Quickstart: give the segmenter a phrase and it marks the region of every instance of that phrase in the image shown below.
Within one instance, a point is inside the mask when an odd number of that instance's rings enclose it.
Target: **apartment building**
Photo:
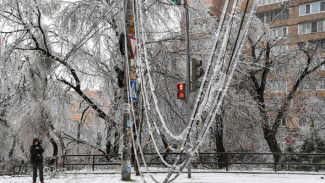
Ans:
[[[82,122],[86,124],[88,125],[86,126],[91,126],[94,124],[96,116],[97,116],[96,112],[90,107],[89,107],[88,103],[81,98],[75,91],[70,91],[71,97],[70,119],[73,123],[72,124],[69,128],[75,128],[79,125],[77,124]],[[109,101],[107,97],[104,101],[102,96],[104,92],[97,90],[86,90],[82,92],[84,92],[86,96],[90,98],[105,112],[108,112],[109,108]]]
[[[319,49],[325,49],[325,1],[305,0],[286,1],[280,0],[259,0],[259,4],[256,15],[263,23],[271,23],[273,20],[270,39],[283,38],[291,48],[284,49],[288,51],[291,49],[310,44],[317,44]],[[322,67],[314,74],[312,78],[306,78],[300,86],[297,96],[292,103],[298,103],[300,100],[308,98],[316,98],[322,101],[325,96],[325,74],[324,67]],[[313,118],[306,112],[301,107],[297,106],[297,110],[293,110],[289,111],[288,117],[284,119],[281,125],[286,128],[291,132],[296,133],[299,129],[299,127],[313,126]],[[273,81],[273,90],[269,92],[281,92],[286,93],[293,87],[293,83],[289,83],[290,78],[282,77],[278,77],[278,79]],[[290,71],[290,68],[284,67],[277,67],[272,75],[280,75]]]
[[[280,53],[282,51],[289,51],[292,49],[309,44],[317,44],[319,49],[325,49],[325,0],[295,0],[291,1],[283,0],[258,0],[258,6],[255,16],[259,18],[261,22],[267,25],[271,25],[271,33],[267,39],[271,40],[282,39],[287,43],[280,48],[274,47],[271,51]],[[299,100],[311,98],[315,101],[315,98],[324,103],[325,103],[325,68],[324,66],[314,73],[312,78],[306,78],[301,84],[297,93],[297,97],[295,97],[293,103],[300,102]],[[269,87],[268,93],[279,96],[287,94],[293,86],[288,77],[287,72],[291,72],[289,67],[285,65],[283,67],[279,66],[273,69],[268,79]],[[297,133],[301,127],[309,127],[314,125],[314,119],[297,104],[297,109],[289,111],[287,117],[282,120],[281,125],[282,129],[285,129],[291,133]],[[213,0],[208,2],[212,5],[210,12],[217,16],[220,16],[224,3],[224,0]],[[270,113],[270,120],[274,119],[276,113]],[[250,10],[254,1],[251,0],[248,7]]]

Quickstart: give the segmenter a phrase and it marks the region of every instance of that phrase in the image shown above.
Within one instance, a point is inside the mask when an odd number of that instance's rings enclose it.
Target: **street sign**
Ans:
[[[129,120],[127,120],[127,127],[131,127],[131,121]]]
[[[129,103],[123,103],[122,106],[122,112],[125,113],[129,113],[129,109],[130,107]]]
[[[132,100],[135,101],[137,100],[137,97],[136,92],[137,94],[136,89],[136,81],[132,81],[131,79],[130,83],[131,87],[129,91],[129,99],[130,101],[132,96]]]
[[[181,5],[181,0],[170,0],[173,2],[177,5]]]
[[[136,60],[132,59],[131,59],[130,63],[131,61],[130,66],[130,76],[131,80],[136,80]]]
[[[132,53],[133,58],[135,58],[136,50],[137,45],[138,41],[135,37],[131,36],[130,37],[130,42]]]

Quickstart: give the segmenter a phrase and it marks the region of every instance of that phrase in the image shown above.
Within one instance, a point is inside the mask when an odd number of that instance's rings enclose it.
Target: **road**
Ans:
[[[296,174],[257,174],[235,173],[193,173],[191,179],[187,179],[186,174],[182,174],[174,183],[310,183],[308,182],[317,183],[325,183],[325,180],[320,177],[324,177],[324,175],[311,175],[306,174],[302,175]],[[45,183],[122,183],[119,174],[66,174],[53,178],[49,178],[49,174],[46,177]],[[0,183],[28,183],[32,182],[29,176],[18,177],[2,176],[0,179]],[[153,174],[154,177],[160,181],[162,181],[166,174],[160,174]],[[132,175],[133,182],[142,182],[141,177],[137,177]],[[149,176],[145,174],[145,179],[148,183],[153,182]]]

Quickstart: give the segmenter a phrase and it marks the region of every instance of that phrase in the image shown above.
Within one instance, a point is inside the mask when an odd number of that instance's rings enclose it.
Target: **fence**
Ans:
[[[195,167],[201,165],[213,166],[212,169],[221,167],[226,169],[227,172],[231,166],[238,165],[242,165],[249,166],[258,165],[258,166],[262,165],[272,169],[277,173],[279,165],[282,169],[284,165],[289,171],[292,166],[313,167],[313,171],[314,170],[320,169],[325,167],[325,153],[265,153],[243,152],[220,152],[218,153],[212,152],[210,153],[198,153],[191,161],[191,165]],[[119,166],[122,164],[118,161],[112,162],[111,159],[114,156],[108,155],[62,155],[62,168],[67,169],[68,167],[81,166],[91,166],[94,172],[96,166]],[[161,161],[157,153],[144,153],[145,158],[147,166],[160,166],[165,167]],[[187,155],[183,153],[161,153],[161,154],[167,162],[171,163],[175,160],[177,155],[181,155],[180,162],[184,161]],[[56,170],[58,167],[58,159],[59,158],[55,157],[48,160],[52,161],[52,165]],[[273,155],[277,155],[281,157],[280,161],[277,162],[273,160]],[[20,173],[23,167],[28,165],[21,165],[16,166]],[[144,162],[140,161],[140,165],[144,165]],[[81,159],[86,157],[86,162]],[[13,172],[15,173],[15,167]]]
[[[26,163],[22,164],[14,165],[12,171],[13,174],[23,174],[28,172],[28,169],[32,169],[32,167],[30,163]],[[45,166],[51,169],[51,171],[55,169],[58,169],[58,157],[56,156],[52,157],[48,157],[43,159],[44,163]]]
[[[195,159],[191,161],[192,166],[203,165],[213,165],[218,166],[223,165],[228,172],[230,165],[263,165],[272,166],[274,171],[277,172],[278,168],[276,167],[286,165],[288,170],[293,166],[302,166],[325,167],[325,153],[264,153],[242,152],[223,152],[217,153],[214,152],[210,153],[198,153],[198,155]],[[63,168],[67,166],[80,166],[91,165],[93,171],[95,168],[95,166],[101,166],[105,165],[120,166],[120,162],[109,162],[100,163],[95,159],[98,157],[111,157],[107,155],[63,155]],[[160,160],[157,153],[143,153],[146,158],[146,164],[150,166],[164,165]],[[65,159],[69,157],[91,157],[92,161],[91,163],[68,163]],[[181,162],[185,159],[187,155],[183,153],[161,153],[164,158],[171,163],[172,163],[177,155],[181,155],[180,162]],[[273,159],[274,154],[283,158],[279,161],[264,161],[267,159]],[[320,163],[315,162],[315,159],[323,159]],[[223,156],[224,161],[220,161],[218,157]],[[258,156],[264,156],[264,158],[258,158]],[[144,164],[141,160],[140,165]],[[153,156],[151,159],[148,157]],[[267,158],[265,156],[270,156]],[[297,158],[302,157],[304,158]]]

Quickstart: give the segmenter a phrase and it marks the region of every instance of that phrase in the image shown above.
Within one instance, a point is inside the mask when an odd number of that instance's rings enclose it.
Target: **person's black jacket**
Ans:
[[[31,163],[35,163],[41,161],[42,163],[43,159],[44,158],[39,158],[37,157],[42,157],[42,154],[44,151],[43,147],[42,147],[40,142],[36,137],[33,141],[33,143],[31,147],[30,148],[31,159],[30,160]],[[34,145],[35,141],[38,141],[39,142],[38,145]],[[38,147],[40,149],[35,149]]]

